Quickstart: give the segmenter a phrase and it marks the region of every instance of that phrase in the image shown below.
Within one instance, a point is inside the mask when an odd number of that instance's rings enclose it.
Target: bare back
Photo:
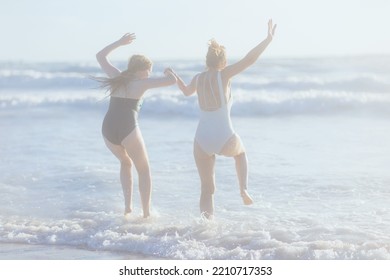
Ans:
[[[230,81],[226,82],[222,78],[222,84],[224,92],[220,94],[220,90],[218,84],[218,71],[207,71],[198,75],[197,80],[197,90],[198,100],[200,108],[204,111],[214,111],[222,107],[220,95],[224,96],[223,100],[225,104],[230,100],[231,96],[229,91],[225,89],[230,88]]]

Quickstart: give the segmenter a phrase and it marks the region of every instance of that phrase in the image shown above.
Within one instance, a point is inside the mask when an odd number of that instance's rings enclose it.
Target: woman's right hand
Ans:
[[[123,35],[118,41],[120,45],[127,45],[132,43],[136,38],[136,37],[135,33],[127,33]]]

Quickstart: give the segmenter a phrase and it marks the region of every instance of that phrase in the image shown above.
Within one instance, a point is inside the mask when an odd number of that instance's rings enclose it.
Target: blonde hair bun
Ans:
[[[208,68],[223,69],[226,65],[226,56],[225,47],[219,44],[215,39],[212,39],[208,41],[208,46],[209,44],[208,51],[206,57],[206,64]]]
[[[214,39],[212,39],[208,41],[209,49],[209,50],[213,50],[218,57],[225,49],[225,47],[221,45],[213,38]]]

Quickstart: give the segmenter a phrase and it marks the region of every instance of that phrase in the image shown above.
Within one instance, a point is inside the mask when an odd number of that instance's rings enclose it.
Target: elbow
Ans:
[[[101,60],[102,62],[102,60],[105,56],[100,50],[95,56],[98,62],[100,63]]]
[[[190,90],[188,90],[187,88],[183,90],[182,91],[185,97],[186,96],[190,96],[194,93]]]
[[[95,55],[97,56],[95,56],[97,61],[100,62],[101,58],[101,56],[100,52]]]

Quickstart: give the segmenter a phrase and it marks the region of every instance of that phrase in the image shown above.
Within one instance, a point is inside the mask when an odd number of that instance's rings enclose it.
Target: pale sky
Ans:
[[[49,62],[53,61],[86,62],[95,60],[95,53],[127,32],[136,32],[137,40],[131,45],[122,48],[111,55],[113,59],[126,60],[133,53],[145,54],[153,60],[164,59],[203,59],[206,53],[208,40],[214,38],[226,47],[229,58],[240,58],[266,37],[268,19],[272,18],[278,25],[275,38],[265,55],[269,57],[300,57],[378,54],[390,54],[390,33],[388,29],[390,25],[390,1],[385,0],[218,0],[0,0],[0,26],[1,30],[0,61],[36,61]]]

